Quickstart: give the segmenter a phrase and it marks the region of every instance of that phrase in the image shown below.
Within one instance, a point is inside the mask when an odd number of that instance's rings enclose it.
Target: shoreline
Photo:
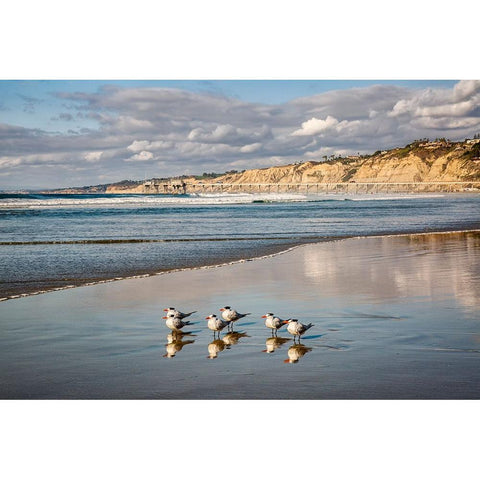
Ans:
[[[298,246],[283,254],[256,261],[237,262],[225,268],[209,267],[129,281],[107,283],[88,289],[77,289],[0,304],[2,332],[0,340],[0,362],[2,366],[2,399],[259,399],[480,399],[479,343],[480,339],[480,230],[471,230],[352,238]],[[233,332],[222,331],[215,339],[204,318],[226,304],[251,315],[235,323]],[[264,312],[273,312],[281,318],[298,318],[303,324],[314,324],[297,342],[284,326],[276,335],[264,325]],[[165,306],[173,305],[185,312],[193,312],[190,325],[174,336],[162,319]]]
[[[199,266],[183,267],[141,274],[120,276],[81,283],[49,288],[41,290],[10,295],[0,298],[0,302],[35,296],[77,288],[86,287],[127,280],[146,278],[159,276],[186,271],[194,271],[208,269],[214,269],[249,262],[257,261],[271,258],[288,253],[300,247],[326,243],[332,243],[352,239],[375,238],[387,238],[391,237],[436,235],[462,233],[469,233],[480,232],[480,228],[469,228],[471,229],[453,230],[438,230],[427,232],[408,232],[390,233],[362,235],[335,237],[325,237],[321,240],[300,242],[287,248],[270,254],[253,257],[244,258],[232,261]]]

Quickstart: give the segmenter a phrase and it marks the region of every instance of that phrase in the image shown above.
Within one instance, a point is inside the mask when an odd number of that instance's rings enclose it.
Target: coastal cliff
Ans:
[[[437,182],[480,181],[480,139],[473,139],[455,143],[442,139],[432,142],[418,140],[404,147],[375,152],[374,154],[343,157],[324,157],[324,161],[315,161],[297,162],[292,164],[225,174],[213,174],[206,176],[155,179],[151,181],[157,185],[157,193],[166,193],[171,190],[172,185],[176,185],[175,193],[181,193],[180,185],[183,181],[186,185],[199,184],[207,185],[216,184],[302,184],[353,182],[357,183],[374,182],[386,183],[407,182]],[[146,187],[148,182],[127,180],[117,183],[87,187],[69,188],[48,192],[51,193],[100,193],[129,194],[154,193]],[[224,191],[229,191],[229,187],[225,185]]]
[[[449,182],[458,181],[480,181],[480,156],[479,152],[480,142],[472,143],[427,142],[423,144],[412,144],[405,147],[376,153],[370,156],[355,156],[328,160],[324,162],[318,162],[312,161],[283,166],[260,169],[248,170],[241,173],[225,175],[215,179],[214,182],[234,183],[326,183],[349,182],[418,182],[441,181]]]

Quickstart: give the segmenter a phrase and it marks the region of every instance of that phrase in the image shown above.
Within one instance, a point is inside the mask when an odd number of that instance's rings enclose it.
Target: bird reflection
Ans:
[[[209,355],[206,357],[212,359],[217,358],[218,354],[224,350],[226,345],[222,339],[215,339],[208,345],[208,349]]]
[[[182,332],[174,332],[167,335],[166,353],[162,357],[171,358],[175,357],[176,353],[180,351],[186,345],[194,343],[194,340],[184,340],[182,339],[186,334]]]
[[[222,339],[227,349],[229,349],[232,345],[236,345],[238,343],[239,339],[244,337],[248,337],[247,333],[239,332],[232,331],[224,335]]]
[[[288,352],[287,351],[288,358],[284,360],[284,363],[297,363],[301,357],[302,357],[307,353],[313,349],[311,348],[299,343],[294,343],[293,345],[289,347]]]
[[[281,337],[273,336],[274,337],[267,338],[265,344],[266,342],[266,349],[261,352],[268,353],[274,353],[274,351],[282,345],[290,340],[291,339]]]

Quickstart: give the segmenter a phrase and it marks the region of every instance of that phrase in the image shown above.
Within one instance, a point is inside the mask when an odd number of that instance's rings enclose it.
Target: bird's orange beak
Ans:
[[[266,318],[268,316],[264,315],[260,318]]]
[[[163,309],[164,312],[165,310],[165,312],[169,310],[167,309]]]
[[[226,310],[223,308],[218,309],[221,311],[222,311]]]
[[[286,320],[282,322],[282,324],[286,324],[290,323]]]
[[[205,317],[205,319],[209,320],[211,318],[209,317]]]
[[[165,316],[163,317],[162,318],[162,319],[166,319],[169,318]]]
[[[285,359],[284,362],[285,363],[290,363],[290,360],[289,359]]]

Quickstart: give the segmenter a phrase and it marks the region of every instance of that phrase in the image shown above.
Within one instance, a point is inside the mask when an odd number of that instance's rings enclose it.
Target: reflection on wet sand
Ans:
[[[218,353],[225,349],[230,349],[232,345],[235,345],[239,342],[240,338],[248,337],[250,336],[243,332],[237,332],[233,331],[228,333],[222,338],[218,338],[213,340],[208,346],[208,350],[209,354],[207,358],[213,359],[218,357]]]
[[[305,248],[299,251],[303,258],[303,271],[294,281],[299,284],[304,283],[303,275],[311,282],[322,286],[322,292],[326,295],[331,295],[346,291],[369,297],[373,301],[385,302],[385,299],[422,296],[434,298],[445,291],[450,294],[452,290],[455,298],[466,307],[476,311],[480,306],[480,278],[477,265],[480,248],[480,234],[476,232],[460,232],[458,233],[406,235],[374,238],[364,242],[355,242],[355,248],[346,251],[344,242],[337,242]],[[441,256],[442,262],[432,262],[433,256]]]
[[[226,347],[227,351],[232,345],[236,345],[240,339],[246,337],[250,336],[243,332],[229,332],[222,338],[216,338],[212,342],[208,344],[208,358],[217,358],[219,353],[223,351]]]
[[[311,351],[312,349],[311,347],[307,347],[303,344],[297,343],[295,343],[291,346],[290,346],[287,352],[288,358],[284,360],[284,363],[297,363],[301,357],[302,357],[307,353]]]
[[[180,351],[186,345],[194,343],[194,340],[183,340],[182,338],[186,335],[190,335],[189,333],[179,332],[175,332],[167,335],[166,353],[162,357],[171,358],[175,357],[176,353]]]
[[[222,339],[214,339],[208,346],[208,350],[209,356],[208,354],[207,358],[214,359],[218,357],[218,353],[222,352],[225,348],[226,345]]]
[[[261,351],[264,353],[273,353],[276,349],[281,347],[282,345],[291,340],[288,338],[286,338],[275,336],[266,339],[266,349]]]
[[[228,333],[222,338],[222,339],[225,344],[225,345],[228,350],[232,345],[236,345],[238,342],[240,338],[249,337],[246,333],[233,331]]]

